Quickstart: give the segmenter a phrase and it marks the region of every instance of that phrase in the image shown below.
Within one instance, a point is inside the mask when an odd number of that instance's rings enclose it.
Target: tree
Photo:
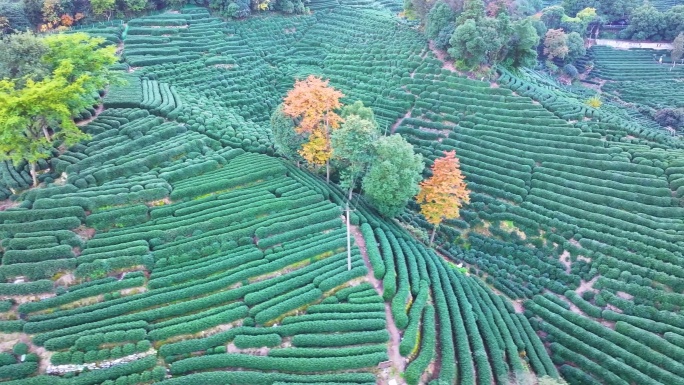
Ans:
[[[459,26],[463,24],[468,20],[472,20],[476,22],[485,17],[485,3],[481,0],[465,0],[464,3],[463,10],[459,16],[458,16],[456,24]]]
[[[295,132],[293,120],[283,112],[283,106],[281,103],[273,113],[270,120],[270,124],[273,136],[274,145],[276,152],[289,159],[299,161],[301,158],[298,151],[306,140],[304,136]]]
[[[578,32],[572,32],[567,34],[566,43],[568,50],[566,57],[566,62],[573,63],[578,59],[586,55],[586,50],[583,39]]]
[[[665,33],[664,40],[674,40],[680,33],[684,32],[684,5],[676,5],[668,10],[663,16],[665,20],[665,28],[664,26]]]
[[[414,154],[413,146],[397,134],[382,137],[375,142],[374,149],[376,156],[362,182],[362,189],[369,202],[384,216],[393,217],[402,211],[410,198],[418,192],[418,183],[421,179],[421,173],[424,167],[424,163],[420,154]]]
[[[48,51],[41,60],[52,70],[65,61],[69,61],[73,66],[73,70],[66,80],[73,81],[83,75],[88,76],[88,81],[83,85],[88,96],[101,89],[106,85],[118,81],[108,67],[117,61],[116,48],[114,45],[101,46],[105,42],[104,38],[94,38],[85,33],[76,33],[72,34],[53,34],[45,37],[44,41],[48,47]]]
[[[632,38],[639,40],[655,39],[659,38],[663,24],[664,26],[663,14],[648,2],[644,2],[644,4],[634,9],[629,18],[629,24],[627,28],[621,32],[621,36],[628,39]]]
[[[48,47],[43,40],[30,32],[7,35],[0,40],[0,79],[5,78],[14,79],[17,84],[21,87],[25,82],[24,77],[31,76],[36,80],[49,73],[50,69],[42,61],[43,56],[47,53]]]
[[[673,48],[671,52],[671,58],[673,62],[673,68],[677,62],[684,57],[684,32],[680,32],[678,36],[674,40],[672,44]]]
[[[20,83],[8,77],[0,81],[0,160],[12,160],[15,164],[25,160],[30,164],[34,185],[37,184],[36,169],[36,161],[50,157],[55,144],[61,141],[66,147],[74,144],[86,137],[73,122],[73,116],[92,103],[90,96],[114,79],[106,68],[117,60],[114,47],[100,48],[104,38],[90,38],[87,34],[78,33],[66,35],[62,34],[48,36],[42,39],[48,49],[42,56],[40,61],[49,75],[27,70]]]
[[[678,5],[673,7],[666,11],[663,15],[664,22],[663,31],[663,38],[666,40],[672,40],[681,33],[684,32],[684,5]]]
[[[84,84],[88,82],[88,75],[82,75],[73,82],[67,80],[72,74],[74,67],[71,63],[65,61],[55,71],[53,75],[38,82],[29,79],[24,88],[16,88],[15,83],[7,79],[0,81],[0,160],[10,160],[16,164],[26,160],[30,165],[34,186],[37,186],[36,164],[38,160],[50,158],[54,142],[60,140],[68,147],[86,138],[73,121],[74,112],[86,107],[88,103],[84,97]],[[49,131],[54,128],[53,134]]]
[[[449,41],[451,46],[448,50],[449,55],[457,60],[461,60],[466,66],[471,67],[477,65],[485,60],[486,44],[474,20],[470,19],[457,27],[454,32]]]
[[[328,85],[329,81],[310,75],[307,79],[295,82],[294,88],[290,90],[284,99],[283,112],[298,121],[296,132],[300,134],[308,134],[310,142],[304,145],[300,153],[309,162],[316,165],[326,164],[326,179],[329,183],[330,173],[329,161],[331,156],[330,135],[332,130],[336,129],[343,120],[335,111],[343,106],[338,100],[345,95]]]
[[[544,54],[547,55],[548,60],[552,60],[557,57],[563,59],[565,58],[569,51],[567,43],[567,35],[560,29],[549,29],[546,34],[544,42]]]
[[[542,10],[541,20],[545,25],[549,29],[556,29],[560,28],[562,19],[565,14],[565,9],[561,6],[552,6]]]
[[[426,219],[430,223],[434,226],[430,240],[430,245],[433,242],[436,231],[443,220],[458,218],[460,214],[459,211],[463,204],[469,203],[469,191],[467,188],[464,175],[460,171],[459,159],[455,155],[455,151],[444,152],[444,156],[435,160],[432,167],[432,177],[420,183],[420,191],[416,197],[416,201],[421,207],[421,213]]]
[[[377,129],[377,124],[358,115],[347,115],[344,122],[340,128],[334,131],[331,138],[334,157],[341,162],[344,166],[341,172],[341,185],[348,189],[348,196],[351,201],[352,191],[356,186],[358,181],[363,175],[374,158],[373,145],[378,139],[380,135]]]
[[[586,8],[595,8],[599,5],[600,1],[594,0],[563,0],[561,4],[566,14],[573,17],[578,15],[580,11]]]
[[[505,63],[506,65],[514,68],[527,67],[534,67],[537,61],[537,52],[536,47],[538,46],[540,39],[534,26],[530,18],[513,23],[513,32],[508,44],[509,48]]]
[[[375,118],[373,110],[369,107],[365,107],[362,101],[358,100],[353,103],[354,104],[347,105],[343,107],[340,113],[341,117],[345,119],[350,116],[355,115],[364,120],[371,122],[376,127],[378,126]]]
[[[438,1],[427,15],[427,20],[425,30],[426,36],[430,39],[436,39],[438,36],[441,30],[454,20],[455,15],[451,8],[447,4],[442,1]]]
[[[637,7],[637,0],[600,0],[598,5],[597,12],[605,18],[609,22],[627,19],[631,10]]]
[[[92,9],[94,15],[99,16],[104,15],[108,21],[111,17],[116,5],[116,0],[92,0],[90,1]]]

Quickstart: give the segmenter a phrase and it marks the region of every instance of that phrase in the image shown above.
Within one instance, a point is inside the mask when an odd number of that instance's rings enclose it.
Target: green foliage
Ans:
[[[513,31],[509,45],[509,51],[504,62],[508,66],[515,68],[526,67],[532,67],[536,64],[537,58],[537,49],[540,39],[531,19],[527,18],[513,24]]]
[[[36,80],[50,73],[50,69],[46,67],[42,61],[43,57],[48,51],[48,47],[45,40],[30,32],[5,35],[0,40],[0,79],[7,78],[16,82],[18,86],[23,86],[26,82],[25,76]]]
[[[454,22],[455,15],[451,8],[443,1],[438,1],[432,8],[428,14],[425,30],[426,36],[430,39],[436,39],[444,28],[450,23]]]
[[[374,160],[373,145],[378,140],[379,134],[376,123],[372,120],[365,119],[358,115],[353,114],[353,110],[347,110],[348,115],[339,129],[333,131],[331,137],[331,141],[334,159],[338,161],[340,165],[341,183],[342,187],[352,191]],[[357,109],[356,112],[360,112],[372,119],[372,111],[369,113]]]
[[[357,116],[363,120],[371,122],[377,129],[377,124],[373,110],[369,107],[365,107],[362,101],[358,100],[353,103],[344,106],[340,112],[340,116],[345,119],[353,115]]]
[[[298,152],[301,148],[301,145],[306,142],[306,138],[302,135],[295,132],[294,128],[295,126],[293,120],[282,111],[284,105],[280,104],[273,113],[270,120],[271,128],[273,135],[274,146],[277,152],[289,159],[296,160],[302,159]]]
[[[374,145],[377,156],[362,182],[364,194],[383,216],[390,217],[395,216],[401,212],[410,198],[418,192],[418,185],[424,165],[421,155],[414,154],[413,147],[399,135],[394,135],[380,138]]]

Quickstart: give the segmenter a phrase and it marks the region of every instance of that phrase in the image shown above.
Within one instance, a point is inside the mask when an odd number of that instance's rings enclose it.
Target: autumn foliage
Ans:
[[[332,149],[330,139],[331,130],[338,128],[343,120],[335,111],[343,106],[338,99],[344,96],[340,91],[328,86],[328,81],[315,76],[310,75],[307,79],[296,81],[293,89],[289,91],[284,100],[283,107],[283,112],[297,121],[296,133],[309,135],[309,140],[298,153],[310,163],[318,165],[328,164],[332,154]]]
[[[421,205],[421,213],[427,220],[437,228],[444,219],[451,219],[459,217],[459,210],[465,203],[469,203],[469,195],[470,191],[467,188],[464,175],[461,173],[459,160],[455,155],[455,151],[445,152],[445,156],[435,160],[431,170],[433,174],[430,178],[423,181],[420,185],[420,191],[416,197],[417,203]],[[434,238],[434,230],[431,238]]]

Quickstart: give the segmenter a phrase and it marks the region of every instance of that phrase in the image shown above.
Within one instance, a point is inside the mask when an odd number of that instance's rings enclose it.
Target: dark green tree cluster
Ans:
[[[642,5],[635,8],[631,13],[628,19],[629,23],[628,27],[620,33],[620,38],[639,40],[647,40],[670,41],[674,40],[680,33],[684,32],[684,5],[677,5],[664,12],[658,10],[651,4],[646,2]]]
[[[458,66],[465,69],[473,68],[483,64],[493,66],[499,64],[514,68],[534,66],[537,56],[536,48],[539,42],[539,37],[531,19],[525,18],[511,19],[511,11],[507,3],[502,1],[491,2],[487,7],[482,0],[466,0],[461,9],[455,9],[450,5],[442,1],[437,2],[430,10],[425,18],[425,31],[428,38],[434,41],[435,47],[447,51],[449,55],[455,59]]]

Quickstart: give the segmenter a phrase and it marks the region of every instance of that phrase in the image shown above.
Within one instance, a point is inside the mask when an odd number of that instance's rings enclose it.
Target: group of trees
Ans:
[[[46,31],[71,26],[78,23],[86,23],[98,20],[130,17],[145,11],[163,9],[167,7],[179,8],[188,3],[210,8],[224,17],[241,18],[247,17],[254,11],[276,10],[281,12],[302,14],[308,12],[306,5],[310,0],[0,0],[0,35],[5,34],[24,31],[28,29]]]
[[[352,198],[353,191],[359,188],[370,203],[384,216],[393,217],[401,212],[409,200],[418,193],[417,200],[422,206],[425,217],[437,228],[443,219],[458,217],[461,205],[468,202],[468,192],[454,152],[448,153],[442,158],[435,160],[432,170],[432,177],[419,184],[425,164],[420,154],[415,154],[412,145],[398,134],[384,136],[380,133],[372,110],[359,101],[344,107],[340,101],[343,94],[328,85],[328,81],[311,75],[307,79],[296,81],[294,86],[271,116],[271,124],[276,152],[298,163],[304,161],[316,169],[325,166],[327,179],[329,183],[333,167],[341,185],[348,191],[348,200]]]
[[[24,161],[30,164],[34,185],[37,184],[36,173],[36,162],[51,157],[55,146],[62,144],[69,146],[87,137],[74,123],[73,117],[94,102],[92,96],[114,79],[107,68],[117,60],[114,46],[102,47],[103,38],[92,38],[85,34],[57,34],[41,37],[26,32],[6,36],[0,40],[0,160],[10,160],[17,164]]]
[[[639,7],[636,0],[565,0],[560,4],[541,9],[541,5],[538,1],[482,0],[440,0],[434,3],[423,0],[406,0],[404,15],[419,18],[425,28],[425,33],[438,49],[447,51],[460,69],[471,69],[483,65],[502,65],[511,68],[536,66],[538,57],[545,59],[548,68],[553,71],[561,69],[571,77],[577,76],[576,61],[585,55],[584,37],[597,33],[604,23],[629,23],[628,27],[621,32],[620,37],[630,39],[650,39],[671,41],[684,30],[684,5],[675,6],[665,12],[660,12],[646,1]]]
[[[465,68],[472,68],[482,64],[492,65],[501,64],[511,67],[527,67],[536,65],[537,54],[536,49],[539,42],[539,36],[530,18],[511,19],[512,7],[510,3],[504,0],[493,1],[486,5],[483,0],[466,0],[462,3],[453,4],[440,0],[422,17],[423,11],[418,13],[425,25],[425,31],[428,38],[434,41],[436,48],[446,50],[456,61],[458,67]]]

